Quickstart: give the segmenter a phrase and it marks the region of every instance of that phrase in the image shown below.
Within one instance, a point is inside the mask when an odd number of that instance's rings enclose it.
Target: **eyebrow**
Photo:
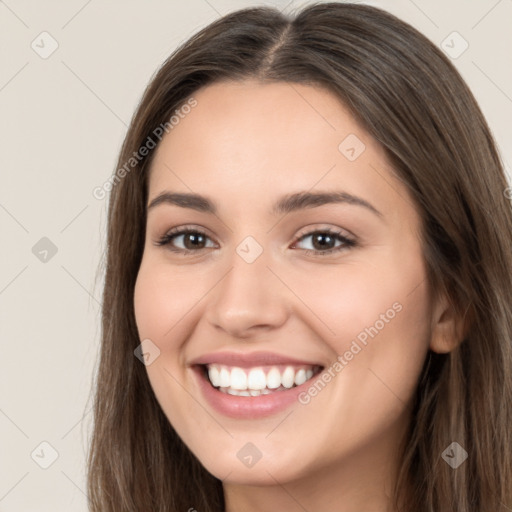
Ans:
[[[282,197],[272,206],[271,213],[275,215],[285,214],[304,209],[317,207],[329,204],[349,204],[363,207],[369,210],[382,219],[383,214],[370,203],[362,198],[342,191],[316,192],[303,191],[291,194]],[[162,204],[169,204],[191,209],[201,212],[216,215],[218,211],[216,203],[208,197],[193,193],[180,193],[165,191],[154,198],[149,204],[147,208],[148,211]]]

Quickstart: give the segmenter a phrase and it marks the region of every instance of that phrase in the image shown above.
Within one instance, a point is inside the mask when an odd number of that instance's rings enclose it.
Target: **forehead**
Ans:
[[[322,87],[285,82],[267,83],[247,81],[215,83],[199,90],[193,96],[198,104],[181,117],[158,146],[150,173],[149,190],[150,198],[165,189],[201,193],[211,196],[231,197],[233,206],[248,200],[271,201],[271,195],[282,195],[297,190],[340,188],[382,204],[384,196],[400,196],[399,181],[392,184],[391,168],[383,149],[358,123],[334,94]]]
[[[327,151],[326,158],[339,153],[338,145],[344,136],[354,134],[371,146],[373,142],[337,98],[323,87],[284,82],[266,83],[249,80],[242,82],[225,82],[215,83],[201,89],[194,94],[197,105],[187,114],[182,116],[159,146],[159,151],[173,152],[178,157],[192,157],[197,160],[214,151],[219,158],[224,156],[235,163],[236,159],[257,161],[271,153],[274,160],[298,159],[304,156],[317,159]],[[380,150],[375,143],[374,150]],[[229,149],[227,153],[222,150]]]

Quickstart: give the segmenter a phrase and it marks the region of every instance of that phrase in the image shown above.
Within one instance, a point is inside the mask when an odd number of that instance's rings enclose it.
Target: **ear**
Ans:
[[[430,349],[434,352],[442,354],[453,351],[465,338],[469,329],[470,321],[467,314],[468,309],[463,316],[457,313],[456,308],[444,292],[436,301],[432,311],[432,321]]]

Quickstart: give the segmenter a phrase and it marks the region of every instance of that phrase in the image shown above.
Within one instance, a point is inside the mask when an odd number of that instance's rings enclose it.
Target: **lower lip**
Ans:
[[[282,391],[276,391],[266,395],[254,396],[237,396],[222,392],[212,386],[201,367],[194,367],[193,369],[198,379],[201,390],[209,404],[217,411],[222,414],[233,418],[244,419],[254,419],[273,415],[284,410],[293,404],[298,402],[298,395],[305,390],[311,385],[311,381],[319,375],[316,375],[301,385]]]

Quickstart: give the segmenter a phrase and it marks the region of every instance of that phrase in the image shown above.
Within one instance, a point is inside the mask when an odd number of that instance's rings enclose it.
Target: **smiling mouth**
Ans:
[[[203,376],[214,388],[223,393],[238,396],[253,397],[285,391],[301,385],[312,379],[322,371],[324,367],[317,365],[300,365],[296,366],[290,365],[261,366],[250,368],[244,368],[213,363],[205,365],[201,365]]]

